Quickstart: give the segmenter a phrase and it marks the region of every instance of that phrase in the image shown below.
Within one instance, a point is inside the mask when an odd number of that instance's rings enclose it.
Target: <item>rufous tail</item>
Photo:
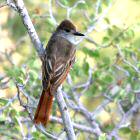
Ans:
[[[34,118],[34,123],[37,124],[41,123],[42,125],[46,126],[49,120],[51,111],[52,110],[53,100],[53,95],[51,95],[50,90],[49,88],[48,90],[44,91],[46,90],[43,90],[41,95],[40,100],[38,104],[36,112]]]

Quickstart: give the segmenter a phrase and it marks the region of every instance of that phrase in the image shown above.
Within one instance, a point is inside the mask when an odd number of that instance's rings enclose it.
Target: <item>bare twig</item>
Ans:
[[[63,8],[67,10],[67,19],[70,19],[70,17],[72,10],[76,8],[79,4],[84,3],[85,3],[85,0],[80,0],[76,2],[75,3],[72,7],[66,6],[62,4],[59,0],[56,0],[57,4]]]
[[[7,5],[16,11],[17,11],[17,8],[14,3],[14,0],[5,0],[7,1]]]
[[[28,106],[29,105],[26,105],[23,103],[21,98],[20,97],[20,92],[22,92],[23,94],[22,88],[16,83],[15,82],[16,86],[18,95],[18,99],[20,103],[21,106],[24,107],[28,114],[31,120],[33,121],[33,116],[32,118],[33,111],[32,113],[28,110],[30,110]],[[46,132],[45,128],[41,125],[35,125],[36,128],[42,133],[49,138],[53,139],[54,140],[58,140],[57,137],[47,132]],[[28,96],[23,95],[27,98],[28,101]]]
[[[87,80],[88,81],[83,84],[75,85],[73,88],[73,90],[75,90],[79,88],[83,88],[80,94],[81,96],[86,90],[87,92],[87,88],[88,89],[91,84],[92,86],[93,80],[92,79],[93,69],[89,68],[88,75],[89,75]],[[70,78],[70,77],[69,76],[69,78]]]
[[[23,128],[23,126],[21,122],[21,119],[17,117],[16,118],[20,128],[21,134],[24,140],[26,138]]]
[[[85,132],[92,134],[94,134],[94,133],[93,129],[84,125],[76,123],[72,123],[74,128],[79,130]],[[51,122],[55,122],[58,123],[63,124],[63,123],[62,119],[57,117],[51,116],[50,120]]]
[[[118,102],[120,111],[122,113],[122,117],[121,120],[116,126],[110,133],[108,137],[109,140],[113,139],[111,138],[114,137],[118,140],[120,140],[119,135],[118,137],[118,133],[119,129],[123,127],[124,125],[124,124],[129,117],[131,114],[132,116],[132,112],[133,113],[140,107],[140,103],[136,103],[125,113],[122,108],[120,104]]]
[[[15,5],[16,8],[18,13],[19,13],[22,18],[23,23],[28,32],[29,35],[36,50],[38,54],[42,61],[43,59],[45,54],[44,54],[45,52],[41,42],[38,36],[32,23],[27,10],[25,6],[24,5],[23,0],[18,0],[16,1],[12,1],[15,3],[9,3]],[[8,5],[10,4],[8,3],[7,3]]]
[[[90,134],[93,134],[98,137],[104,133],[100,126],[98,122],[96,122],[96,114],[100,114],[98,113],[108,104],[113,101],[111,98],[104,95],[103,96],[107,98],[92,112],[88,111],[80,101],[79,95],[76,90],[80,88],[81,89],[83,90],[79,93],[82,93],[88,90],[88,88],[92,83],[93,82],[92,77],[92,72],[94,71],[89,71],[89,77],[85,83],[84,84],[74,85],[70,77],[68,77],[68,82],[71,87],[71,92],[73,99],[73,105],[70,101],[68,97],[67,92],[64,96],[68,106],[76,112],[82,114],[87,121],[89,126],[91,127],[80,124],[71,122],[69,112],[68,114],[68,109],[63,98],[61,89],[58,89],[58,91],[55,95],[57,101],[62,115],[62,119],[54,117],[51,117],[51,121],[59,123],[64,125],[67,136],[69,140],[75,140],[75,134],[73,128],[73,127],[77,129],[78,130],[86,132]],[[45,53],[40,40],[39,39],[31,21],[26,8],[24,5],[23,0],[16,0],[18,1],[11,0],[7,0],[7,5],[8,5],[18,12],[22,18],[24,25],[25,26],[37,52],[40,58],[43,59]],[[95,25],[103,19],[110,8],[111,4],[109,6],[100,16],[99,12],[99,8],[102,0],[98,0],[96,4],[96,11],[95,15],[96,15],[95,19],[93,19],[94,23],[95,24],[88,27],[86,32],[85,33],[86,37],[85,38],[92,43],[100,48],[106,47],[111,45],[115,38],[112,39],[108,45],[104,46],[100,45],[95,41],[88,37],[86,36],[90,33],[95,29]],[[107,139],[111,139],[114,137],[118,140],[120,139],[118,135],[118,130],[123,127],[127,119],[132,113],[134,110],[140,106],[139,103],[138,103],[133,105],[133,106],[129,111],[125,113],[119,105],[118,106],[122,116],[120,123],[117,125],[115,127],[111,132],[107,134]],[[78,4],[86,2],[83,0],[78,0],[72,7],[66,6],[61,3],[57,0],[57,2],[59,5],[67,10],[67,18],[70,18],[71,11],[78,6]],[[128,61],[126,60],[124,55],[121,50],[120,46],[117,45],[118,52],[121,57],[123,60],[123,62],[131,67],[139,74],[139,68]],[[42,125],[39,125],[35,127],[48,137],[52,139],[59,139],[56,135],[48,133]],[[18,98],[21,105],[25,108],[28,113],[31,120],[33,120],[32,116],[33,112],[31,109],[33,107],[29,107],[28,104],[23,104],[22,100],[19,98],[21,98],[18,93],[18,97]],[[57,26],[57,22],[53,14],[52,7],[52,0],[49,0],[49,14],[55,26],[56,24]],[[21,91],[23,96],[24,95],[28,100],[35,101],[24,91],[23,87],[17,87],[19,94]],[[129,72],[117,65],[112,65],[114,66],[119,70],[124,72],[127,77],[131,74]],[[3,107],[2,111],[9,106],[12,102],[9,100],[9,102]],[[22,134],[24,138],[24,134],[22,128],[20,120],[19,122],[20,127]],[[81,42],[83,38],[79,40],[78,39],[77,44]],[[138,91],[140,90],[136,91],[134,92],[140,92]],[[25,82],[26,86],[27,82]]]
[[[47,130],[41,125],[36,125],[36,128],[42,133],[48,137],[54,140],[59,140],[61,139],[57,139],[59,138],[45,131]]]
[[[109,8],[106,8],[102,14],[103,15],[97,16],[94,20],[94,24],[88,27],[86,32],[84,34],[85,36],[80,38],[80,39],[75,42],[75,44],[79,44],[85,37],[86,39],[86,36],[94,30],[96,25],[103,20],[111,7],[112,3],[110,3],[108,7]]]
[[[119,45],[115,45],[118,50],[118,52],[120,56],[121,57],[123,62],[128,65],[132,68],[138,73],[140,73],[140,71],[136,66],[132,64],[128,61],[126,60],[121,49]]]
[[[100,5],[101,7],[102,0],[97,0],[95,10],[95,16],[98,16]]]
[[[62,113],[62,117],[64,124],[65,128],[68,138],[68,140],[75,140],[76,138],[75,139],[75,134],[73,128],[72,121],[71,123],[70,117],[68,111],[68,109],[66,105],[61,91],[61,86],[60,88],[59,86],[58,91],[55,95],[56,100],[57,98],[58,105],[60,109],[61,115]]]
[[[17,99],[17,95],[16,94],[13,98],[9,99],[6,105],[0,108],[0,111],[2,111],[6,109],[8,107]]]
[[[45,53],[44,49],[38,36],[35,30],[30,18],[27,10],[25,6],[24,5],[23,0],[18,0],[16,1],[11,1],[14,3],[12,3],[16,9],[17,11],[20,15],[22,19],[23,23],[26,28],[28,32],[28,34],[29,34],[33,44],[34,44],[34,46],[41,60],[43,60]],[[61,95],[57,94],[56,95],[56,99],[58,102],[64,123],[67,135],[69,140],[75,140],[75,136],[72,124],[70,119],[69,114],[67,110],[65,111],[66,106],[65,103],[65,102],[61,93],[59,94]],[[52,16],[51,17],[54,21],[53,15],[52,15],[52,11],[50,11],[50,12]],[[7,1],[7,3],[11,8],[11,2],[9,5],[9,1]],[[42,132],[44,132],[43,130]],[[15,11],[15,8],[14,9]]]
[[[57,23],[55,18],[53,14],[52,7],[52,0],[49,0],[49,10],[50,16],[55,26],[57,26]]]
[[[89,124],[92,128],[95,135],[98,136],[99,136],[103,133],[100,128],[98,122],[97,124],[93,117],[92,115],[93,114],[89,112],[83,105],[79,100],[78,96],[76,95],[78,95],[75,90],[72,89],[74,88],[71,88],[72,92],[72,95],[76,104],[78,104],[76,106],[72,105],[67,102],[69,106],[69,107],[78,112],[79,112],[84,115]],[[72,86],[72,81],[70,77],[69,78],[69,85],[72,87],[73,85]],[[67,98],[67,96],[64,97]]]
[[[67,18],[70,19],[70,15],[73,9],[75,9],[79,4],[84,3],[86,2],[84,0],[80,0],[76,2],[75,3],[72,7],[67,7]]]

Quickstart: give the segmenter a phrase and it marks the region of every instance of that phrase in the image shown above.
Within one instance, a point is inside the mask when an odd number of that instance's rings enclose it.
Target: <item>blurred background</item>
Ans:
[[[31,19],[43,45],[45,47],[51,35],[55,30],[56,26],[64,19],[70,19],[76,26],[78,31],[86,34],[85,39],[79,40],[77,47],[76,62],[67,79],[63,86],[63,93],[68,104],[71,117],[73,122],[89,127],[91,127],[85,114],[71,107],[71,105],[75,105],[79,109],[81,104],[96,122],[99,126],[103,133],[100,137],[95,134],[77,129],[75,130],[77,140],[92,140],[96,139],[105,140],[108,133],[111,136],[112,140],[120,139],[121,140],[140,140],[140,0],[70,0],[42,0],[38,1],[26,0],[25,5],[29,13]],[[5,140],[16,140],[27,139],[40,140],[49,139],[44,134],[35,128],[24,105],[32,106],[32,115],[35,110],[41,91],[41,62],[35,50],[27,32],[18,13],[6,5],[4,0],[0,0],[0,139]],[[63,126],[56,122],[51,121],[46,130],[50,133],[56,135],[61,139],[65,139],[66,137]],[[61,116],[56,101],[55,101],[52,112],[53,116],[59,117]],[[22,92],[19,94],[23,104],[20,105],[17,84],[22,88]]]

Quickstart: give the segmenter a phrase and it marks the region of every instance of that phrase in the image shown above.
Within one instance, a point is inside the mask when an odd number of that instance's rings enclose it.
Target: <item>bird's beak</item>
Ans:
[[[84,36],[84,34],[77,32],[72,33],[77,36]]]

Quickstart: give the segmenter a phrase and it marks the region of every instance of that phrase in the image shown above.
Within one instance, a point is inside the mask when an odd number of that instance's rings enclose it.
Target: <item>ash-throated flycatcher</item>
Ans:
[[[45,55],[42,67],[42,82],[43,88],[42,93],[35,115],[34,119],[34,123],[37,124],[41,123],[42,125],[46,126],[49,120],[50,113],[52,108],[53,100],[54,95],[58,88],[66,78],[75,60],[75,55],[76,49],[74,45],[75,40],[76,36],[84,36],[84,35],[76,31],[76,29],[74,25],[68,20],[65,20],[60,23],[60,24],[56,29],[56,30],[51,37],[46,48],[46,55]]]

